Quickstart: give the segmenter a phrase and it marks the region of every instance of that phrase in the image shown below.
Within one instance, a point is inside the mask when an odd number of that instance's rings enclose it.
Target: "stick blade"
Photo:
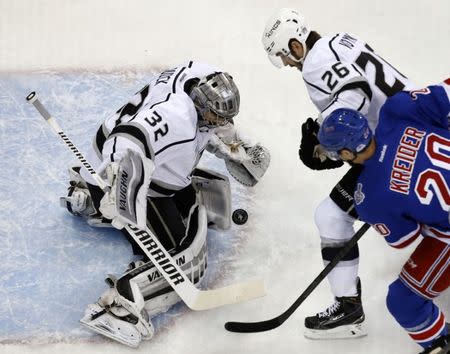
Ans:
[[[226,322],[224,326],[227,331],[238,333],[254,333],[267,331],[271,330],[280,326],[283,322],[278,317],[273,319],[257,322]]]
[[[266,292],[263,280],[257,279],[231,285],[221,288],[204,291],[199,291],[198,295],[193,303],[187,305],[194,310],[206,310],[230,304],[238,303],[254,299],[260,297],[265,296]]]

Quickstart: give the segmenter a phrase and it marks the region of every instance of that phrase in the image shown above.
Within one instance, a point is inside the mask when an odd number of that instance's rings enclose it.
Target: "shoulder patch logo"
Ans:
[[[365,195],[362,191],[362,187],[363,187],[362,183],[359,183],[358,182],[356,191],[354,193],[354,198],[356,205],[357,205],[361,204],[364,200],[365,199]]]

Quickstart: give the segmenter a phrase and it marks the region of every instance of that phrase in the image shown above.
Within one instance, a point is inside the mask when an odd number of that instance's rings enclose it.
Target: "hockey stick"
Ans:
[[[278,316],[271,319],[258,322],[229,322],[225,323],[225,329],[232,332],[245,333],[261,332],[271,330],[278,327],[285,322],[321,282],[331,271],[335,267],[338,262],[342,260],[347,253],[355,246],[359,239],[363,236],[370,226],[369,224],[364,223],[361,227],[333,259],[321,272],[308,287],[287,310]]]
[[[141,248],[145,254],[189,308],[196,310],[205,310],[229,304],[250,300],[265,295],[264,285],[262,280],[253,280],[235,284],[221,288],[208,290],[201,290],[197,289],[181,269],[148,228],[145,230],[141,230],[131,225],[126,225],[126,230]],[[25,99],[32,104],[51,127],[54,132],[60,137],[92,176],[102,190],[107,190],[109,187],[106,182],[102,179],[70,140],[55,120],[49,113],[39,100],[35,92],[31,92]]]

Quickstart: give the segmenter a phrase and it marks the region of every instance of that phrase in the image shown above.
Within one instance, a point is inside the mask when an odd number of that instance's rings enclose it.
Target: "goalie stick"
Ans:
[[[287,310],[278,316],[271,319],[257,322],[229,322],[225,323],[225,329],[232,332],[245,333],[261,332],[271,330],[278,327],[286,321],[292,314],[303,302],[330,272],[343,257],[355,246],[359,239],[363,236],[370,226],[369,224],[364,223],[361,227],[333,259],[321,272],[308,287]]]
[[[208,290],[201,290],[196,288],[160,243],[156,236],[147,228],[145,230],[141,230],[132,225],[126,225],[126,230],[141,248],[145,254],[189,308],[193,310],[205,310],[229,304],[245,301],[259,297],[264,296],[265,292],[263,281],[258,279],[235,284],[220,288]],[[107,184],[96,172],[93,168],[86,160],[82,154],[70,140],[55,120],[46,109],[39,100],[35,92],[31,92],[25,99],[32,104],[51,127],[54,132],[59,136],[74,154],[96,181],[99,187],[103,190],[110,188]]]

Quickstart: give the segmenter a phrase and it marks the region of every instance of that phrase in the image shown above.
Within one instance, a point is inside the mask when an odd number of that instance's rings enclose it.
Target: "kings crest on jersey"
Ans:
[[[392,247],[401,248],[411,243],[419,234],[437,238],[450,245],[450,227],[448,214],[450,206],[450,133],[448,129],[449,103],[448,95],[450,91],[447,85],[431,86],[424,89],[399,93],[386,101],[381,110],[379,124],[375,133],[376,151],[372,158],[365,162],[363,171],[358,180],[359,193],[363,192],[365,197],[355,208],[362,219],[373,225]]]
[[[321,113],[321,117],[326,117],[333,111],[340,108],[353,108],[359,111],[368,119],[370,127],[373,131],[377,124],[379,111],[386,98],[401,90],[409,90],[417,88],[412,82],[394,68],[380,56],[375,53],[369,45],[347,33],[339,33],[333,36],[323,37],[316,42],[305,58],[302,71],[304,80],[310,97],[317,108]]]
[[[116,151],[124,150],[128,148],[139,151],[154,162],[156,168],[152,176],[152,183],[148,194],[158,196],[179,190],[190,184],[190,174],[200,158],[210,137],[211,132],[207,127],[199,128],[197,112],[193,103],[185,91],[185,86],[192,79],[201,78],[215,72],[220,72],[218,68],[202,63],[190,61],[183,65],[163,72],[156,77],[113,115],[106,119],[97,132],[94,144],[94,156],[88,156],[95,169],[99,167],[105,156],[109,156],[109,160],[114,161]],[[93,183],[89,174],[82,175],[88,182]]]

